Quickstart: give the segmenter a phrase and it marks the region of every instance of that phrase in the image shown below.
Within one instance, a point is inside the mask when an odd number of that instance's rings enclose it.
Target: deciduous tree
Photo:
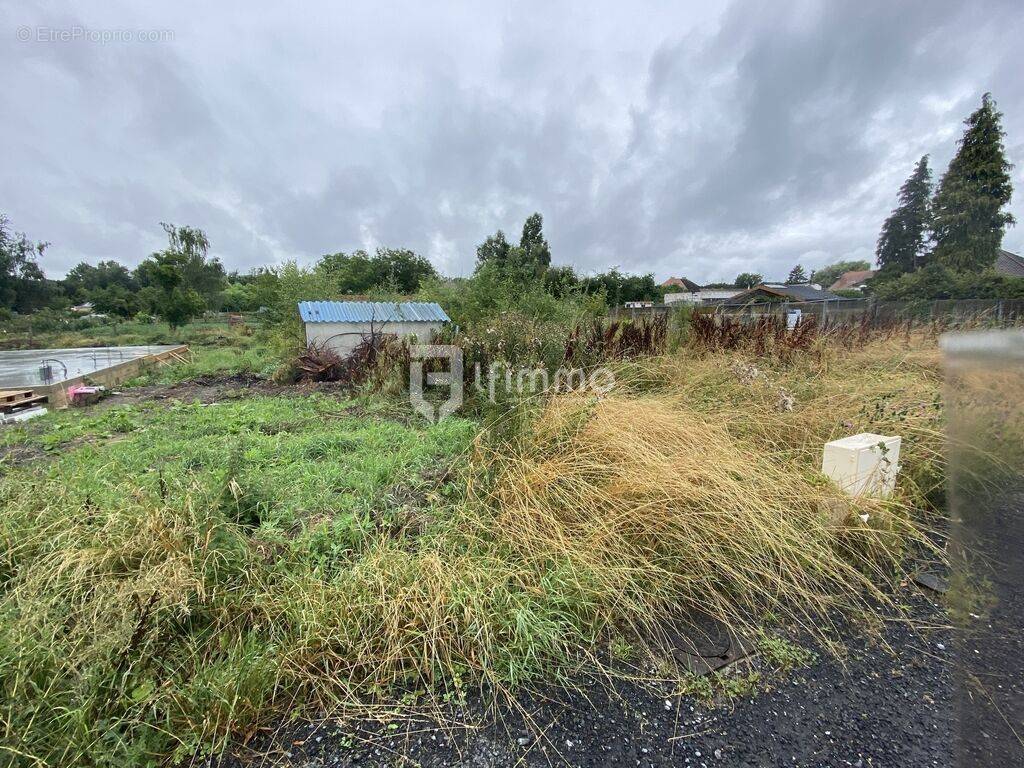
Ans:
[[[581,285],[584,292],[593,294],[603,291],[609,304],[615,306],[632,301],[660,301],[663,297],[662,293],[655,281],[652,273],[641,275],[634,275],[620,272],[617,268],[613,268],[608,271],[582,280]]]
[[[543,234],[543,218],[538,211],[527,218],[524,223],[519,247],[522,251],[522,259],[526,265],[532,266],[538,275],[542,274],[551,264],[551,253],[550,248]]]
[[[9,220],[0,213],[0,307],[19,312],[29,312],[44,306],[51,289],[36,259],[41,257],[48,244],[43,242],[31,242],[24,233],[14,233],[10,228]]]
[[[127,317],[134,315],[139,309],[138,293],[139,285],[131,271],[121,264],[112,260],[104,260],[94,266],[82,261],[68,272],[63,282],[65,295],[75,303],[90,302],[96,312]]]
[[[193,291],[201,296],[205,308],[216,310],[220,308],[220,295],[226,286],[226,279],[224,267],[217,258],[209,258],[208,254],[210,243],[205,233],[201,229],[160,222],[168,238],[168,247],[160,253],[178,255],[176,262],[180,267],[182,279],[182,288]],[[154,262],[152,258],[142,262],[136,270],[135,276],[139,284],[144,287],[155,285],[158,281],[156,276],[152,273]]]
[[[543,282],[545,290],[554,297],[561,298],[567,296],[579,289],[579,280],[574,270],[570,265],[549,267],[544,273]]]
[[[200,314],[208,307],[208,301],[194,285],[212,288],[213,277],[219,274],[220,285],[223,286],[223,269],[218,261],[214,267],[205,261],[210,243],[202,230],[161,223],[168,236],[168,247],[142,262],[136,270],[137,279],[144,287],[139,296],[152,312],[168,323],[172,329],[179,327]]]
[[[487,237],[477,248],[476,270],[488,264],[503,268],[506,264],[511,246],[508,242],[503,231],[499,229],[492,235]]]
[[[484,269],[494,270],[505,279],[509,279],[519,283],[540,280],[551,263],[551,251],[543,233],[543,219],[540,213],[534,213],[526,219],[518,247],[510,244],[500,229],[477,247],[476,273]]]
[[[424,281],[437,276],[436,271],[428,259],[408,249],[378,248],[375,255],[371,256],[361,249],[347,255],[341,252],[324,256],[318,264],[317,269],[332,277],[341,295],[357,295],[379,290],[408,294],[416,292]]]
[[[739,288],[749,289],[765,281],[762,274],[744,272],[739,274],[734,281],[734,285]]]

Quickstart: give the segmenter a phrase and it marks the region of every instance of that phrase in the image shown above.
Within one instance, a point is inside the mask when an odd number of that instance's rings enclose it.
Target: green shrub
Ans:
[[[990,269],[979,273],[971,272],[955,272],[935,261],[916,271],[896,276],[881,275],[869,284],[873,292],[879,299],[905,301],[947,299],[1024,299],[1024,278],[1010,277]]]

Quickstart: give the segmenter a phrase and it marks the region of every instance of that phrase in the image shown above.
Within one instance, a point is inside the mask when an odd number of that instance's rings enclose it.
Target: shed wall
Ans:
[[[307,344],[328,347],[343,357],[347,357],[364,338],[371,334],[371,323],[338,323],[306,323],[305,327]],[[439,322],[405,322],[373,324],[372,330],[377,333],[389,334],[401,337],[412,336],[422,343],[429,342],[432,332],[441,330],[445,323]]]

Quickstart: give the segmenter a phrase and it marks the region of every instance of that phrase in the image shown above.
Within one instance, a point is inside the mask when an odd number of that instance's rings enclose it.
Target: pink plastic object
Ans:
[[[88,405],[96,402],[100,399],[101,393],[101,388],[93,386],[76,385],[68,388],[67,392],[70,403],[75,406]]]

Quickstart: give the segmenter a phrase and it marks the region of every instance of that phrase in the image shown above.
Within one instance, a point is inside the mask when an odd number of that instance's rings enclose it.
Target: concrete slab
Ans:
[[[38,388],[85,377],[126,362],[178,349],[181,345],[148,345],[140,346],[18,350],[0,351],[0,389]],[[49,379],[44,368],[44,364],[48,367]]]
[[[0,351],[0,386],[31,387],[35,396],[44,396],[51,407],[62,408],[68,405],[68,390],[75,385],[88,383],[110,387],[136,376],[149,366],[188,360],[188,347],[184,345],[152,345],[150,346]]]

